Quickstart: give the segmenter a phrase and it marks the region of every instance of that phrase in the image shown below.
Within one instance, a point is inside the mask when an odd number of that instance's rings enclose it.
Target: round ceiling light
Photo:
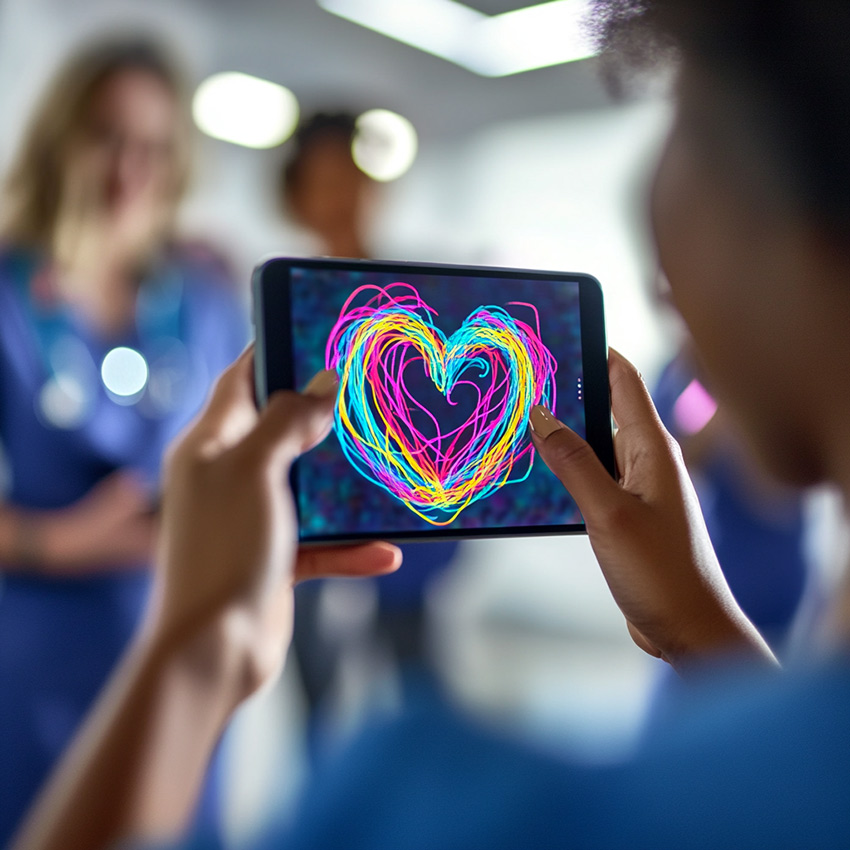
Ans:
[[[384,109],[372,109],[359,116],[356,122],[356,132],[352,147],[352,155],[359,168],[375,180],[384,182],[396,179],[404,174],[412,165],[416,157],[418,149],[418,137],[415,129],[410,121],[397,113]]]

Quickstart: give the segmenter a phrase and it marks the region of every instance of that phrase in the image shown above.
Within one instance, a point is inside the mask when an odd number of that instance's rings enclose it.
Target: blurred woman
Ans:
[[[136,41],[98,44],[73,57],[57,75],[33,117],[7,181],[0,258],[0,439],[8,462],[10,485],[0,505],[0,840],[3,846],[39,784],[73,733],[132,632],[145,601],[156,523],[159,468],[164,446],[198,409],[212,377],[237,353],[245,337],[242,312],[221,263],[210,252],[176,243],[173,220],[188,181],[191,129],[180,77],[156,45]]]

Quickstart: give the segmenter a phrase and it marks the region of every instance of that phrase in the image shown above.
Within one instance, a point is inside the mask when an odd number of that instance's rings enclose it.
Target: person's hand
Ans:
[[[256,410],[252,390],[252,349],[247,350],[220,378],[205,409],[171,451],[166,466],[154,594],[141,626],[18,836],[17,850],[87,850],[127,843],[162,846],[177,841],[189,822],[209,759],[231,715],[240,702],[279,671],[291,636],[293,584],[299,579],[330,575],[363,576],[390,572],[400,564],[401,551],[387,544],[297,552],[297,527],[286,475],[293,460],[328,433],[336,385],[335,373],[321,372],[302,395],[291,392],[276,393],[262,412]]]
[[[532,439],[539,454],[576,500],[586,523],[589,538],[607,582],[636,643],[650,654],[664,658],[680,670],[717,652],[742,652],[773,661],[771,652],[735,602],[716,559],[693,486],[684,465],[679,447],[661,424],[642,377],[630,363],[612,349],[609,360],[612,407],[618,430],[614,441],[619,480],[614,481],[587,443],[540,406],[531,415]]]
[[[65,576],[90,574],[118,568],[137,568],[149,565],[152,559],[158,519],[152,508],[150,491],[133,472],[118,470],[101,480],[85,496],[66,508],[34,515],[24,521],[30,536],[28,559],[32,562],[30,566],[50,575]]]
[[[236,702],[279,672],[292,634],[292,587],[298,580],[326,576],[371,576],[393,571],[401,561],[399,549],[383,542],[349,547],[305,548],[298,552],[296,519],[287,477],[292,462],[328,434],[336,385],[335,372],[320,372],[303,393],[275,392],[265,409],[258,413],[253,398],[251,348],[222,375],[204,411],[171,452],[166,466],[153,631],[167,641],[201,641],[206,664],[211,660],[216,675],[227,675],[238,679]]]

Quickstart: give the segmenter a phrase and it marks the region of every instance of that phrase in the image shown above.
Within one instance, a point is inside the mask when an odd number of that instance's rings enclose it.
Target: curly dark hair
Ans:
[[[710,96],[702,107],[700,125],[705,131],[705,148],[731,163],[737,158],[745,174],[744,158],[749,157],[749,167],[770,178],[772,196],[784,199],[845,237],[850,236],[850,3],[845,0],[596,0],[591,25],[598,37],[607,74],[623,79],[624,72],[639,71],[673,59],[709,83]]]

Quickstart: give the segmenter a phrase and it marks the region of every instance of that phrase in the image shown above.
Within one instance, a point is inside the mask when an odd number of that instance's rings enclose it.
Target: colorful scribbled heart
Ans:
[[[448,525],[470,504],[488,496],[504,485],[527,479],[535,455],[525,429],[532,405],[543,404],[554,410],[556,361],[540,339],[537,311],[532,305],[513,302],[505,306],[530,311],[535,326],[515,318],[504,307],[490,306],[476,308],[448,338],[433,322],[436,313],[410,284],[396,283],[387,287],[361,286],[348,298],[328,339],[325,364],[339,373],[340,389],[334,416],[334,428],[345,455],[358,472],[402,501],[409,509],[433,525]],[[425,378],[442,394],[450,407],[459,408],[458,395],[473,408],[469,416],[439,417],[422,402],[422,383]]]

